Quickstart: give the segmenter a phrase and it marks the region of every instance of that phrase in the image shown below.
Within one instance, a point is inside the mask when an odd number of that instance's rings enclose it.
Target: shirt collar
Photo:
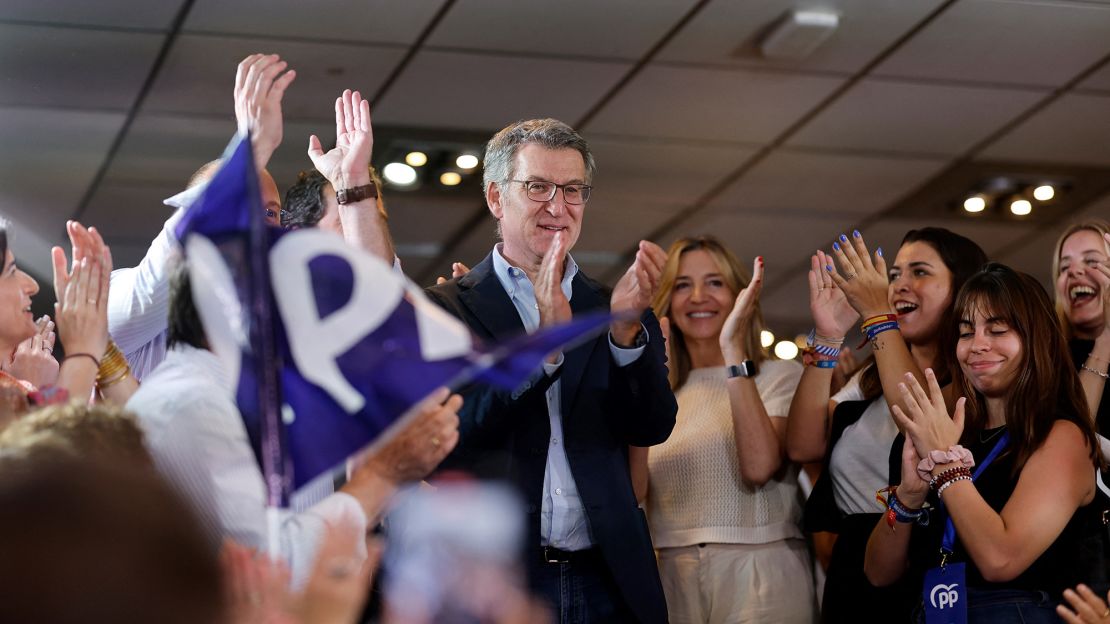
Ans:
[[[533,287],[525,271],[510,264],[501,253],[502,243],[497,243],[492,251],[494,272],[502,286],[512,299],[520,285],[526,283],[528,292],[532,292],[534,297]],[[564,275],[561,285],[564,294],[570,301],[572,293],[572,282],[579,269],[572,256],[568,252],[566,259]]]

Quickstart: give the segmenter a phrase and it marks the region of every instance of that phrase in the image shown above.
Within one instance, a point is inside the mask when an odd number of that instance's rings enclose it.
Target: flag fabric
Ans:
[[[381,260],[351,246],[334,234],[313,229],[285,231],[264,224],[249,139],[234,140],[202,197],[187,211],[177,228],[178,239],[184,242],[195,302],[212,350],[237,382],[236,400],[267,483],[271,504],[285,507],[290,492],[337,466],[369,444],[386,439],[412,407],[439,386],[458,388],[469,383],[491,383],[511,390],[539,372],[544,355],[599,334],[613,318],[606,313],[581,316],[564,325],[544,329],[498,345],[480,345],[463,324],[426,298],[422,290]]]

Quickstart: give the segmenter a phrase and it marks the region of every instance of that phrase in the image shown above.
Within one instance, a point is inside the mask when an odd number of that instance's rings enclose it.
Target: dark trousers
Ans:
[[[554,624],[587,624],[599,622],[635,622],[634,617],[628,609],[600,553],[595,549],[582,553],[575,553],[571,561],[564,563],[547,563],[537,556],[530,561],[530,582],[533,590],[551,608]]]

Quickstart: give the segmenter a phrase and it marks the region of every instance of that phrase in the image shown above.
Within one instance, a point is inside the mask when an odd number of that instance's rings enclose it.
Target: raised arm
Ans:
[[[371,178],[369,169],[373,145],[373,137],[369,106],[358,91],[345,90],[335,103],[336,132],[336,146],[325,153],[318,137],[313,134],[309,140],[308,154],[317,170],[328,179],[333,192],[351,191],[365,187],[372,192],[361,199],[339,204],[338,209],[345,239],[351,244],[376,255],[388,263],[393,264],[395,252],[386,220],[386,215],[379,202],[378,190]]]
[[[885,514],[877,523],[868,541],[864,562],[864,571],[868,579],[874,586],[881,587],[892,584],[901,578],[907,569],[909,561],[909,545],[915,524],[911,522],[898,522],[893,526],[888,525]],[[894,491],[888,492],[888,497],[896,497],[903,507],[913,510],[922,509],[928,492],[927,482],[921,479],[916,470],[921,458],[907,435],[903,443],[901,467],[901,482]]]
[[[242,134],[250,133],[253,153],[258,172],[265,170],[275,150],[279,147],[283,137],[282,99],[285,91],[297,76],[295,70],[285,71],[289,65],[277,55],[252,54],[238,64],[234,92],[234,105],[238,131]]]
[[[871,257],[863,237],[857,230],[850,237],[842,233],[834,246],[833,256],[837,262],[826,265],[826,269],[852,305],[865,321],[883,315],[894,315],[888,293],[889,279],[881,248]],[[899,330],[879,332],[871,342],[885,399],[890,407],[896,405],[902,398],[897,386],[906,372],[912,373],[922,383],[924,378],[921,368],[914,359]]]
[[[824,457],[831,428],[831,417],[836,404],[830,400],[834,369],[806,365],[791,403],[786,429],[786,449],[790,460],[802,463],[818,461]],[[814,320],[816,343],[827,347],[840,348],[847,332],[860,316],[849,304],[843,292],[836,285],[826,267],[832,261],[821,251],[817,251],[811,258],[811,268],[808,275],[811,313]]]

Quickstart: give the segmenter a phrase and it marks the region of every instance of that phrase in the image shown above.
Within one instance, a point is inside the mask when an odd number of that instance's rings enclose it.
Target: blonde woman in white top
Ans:
[[[759,341],[762,321],[758,300],[763,274],[763,258],[754,260],[754,277],[750,281],[735,256],[713,237],[679,239],[671,248],[653,309],[670,330],[669,349],[670,382],[680,405],[675,428],[667,442],[649,449],[631,448],[632,475],[638,498],[645,503],[671,622],[814,622],[816,610],[810,560],[799,527],[801,508],[796,466],[786,461],[784,436],[789,405],[803,368],[794,361],[767,361]]]

